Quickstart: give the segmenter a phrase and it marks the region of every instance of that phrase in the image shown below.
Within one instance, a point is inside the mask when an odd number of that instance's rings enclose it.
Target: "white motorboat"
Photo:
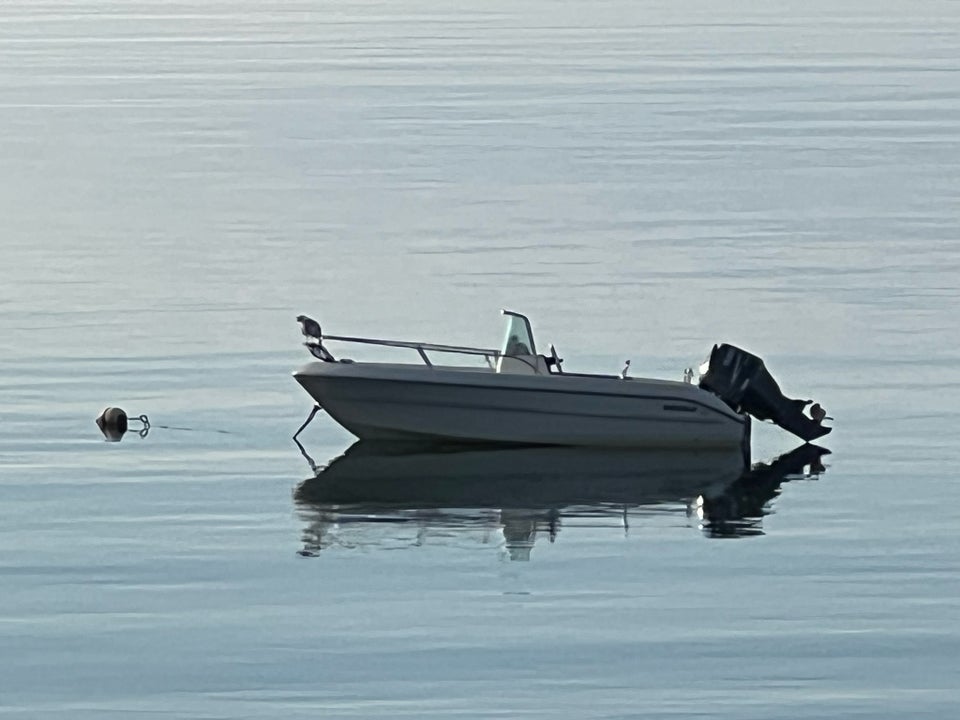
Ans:
[[[697,385],[692,382],[694,371],[688,370],[681,381],[631,377],[628,364],[618,376],[566,373],[552,344],[548,354],[538,354],[529,318],[519,313],[503,310],[508,322],[502,349],[467,347],[359,337],[322,335],[318,323],[302,315],[299,319],[311,353],[320,360],[299,368],[294,377],[325,412],[354,435],[365,440],[611,447],[704,448],[739,447],[749,451],[751,414],[761,419],[771,419],[808,441],[830,431],[801,412],[808,402],[786,399],[759,359],[730,345],[715,346]],[[421,362],[408,364],[337,360],[323,343],[327,342],[361,344],[410,349],[418,354]],[[486,360],[484,366],[440,365],[434,361],[440,354]]]

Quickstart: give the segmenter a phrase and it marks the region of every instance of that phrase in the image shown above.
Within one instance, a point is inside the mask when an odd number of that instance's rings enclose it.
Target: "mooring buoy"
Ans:
[[[120,441],[128,429],[128,417],[125,411],[117,407],[106,407],[96,419],[96,424],[104,435],[107,440],[112,441]]]
[[[108,441],[115,442],[120,441],[129,428],[129,418],[126,412],[118,407],[106,407],[96,419],[97,425]],[[143,428],[139,433],[141,437],[145,437],[150,427],[149,421],[146,415],[141,415],[134,419],[139,421],[143,424]]]

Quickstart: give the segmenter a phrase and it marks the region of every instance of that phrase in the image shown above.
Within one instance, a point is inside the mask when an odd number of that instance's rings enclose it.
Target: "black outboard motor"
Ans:
[[[809,401],[790,399],[784,395],[760,358],[732,345],[715,345],[711,353],[707,372],[700,378],[699,386],[717,395],[737,412],[745,412],[761,420],[771,420],[781,427],[808,442],[828,434],[832,429],[808,417],[803,411]]]

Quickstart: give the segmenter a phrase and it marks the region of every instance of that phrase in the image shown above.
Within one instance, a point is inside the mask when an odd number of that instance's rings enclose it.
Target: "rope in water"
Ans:
[[[181,431],[200,432],[214,432],[222,434],[231,434],[229,431],[211,428],[196,428],[162,425],[152,425],[146,413],[138,416],[130,418],[130,420],[136,420],[141,422],[143,427],[139,432],[140,437],[146,437],[149,432],[152,428],[164,429]]]

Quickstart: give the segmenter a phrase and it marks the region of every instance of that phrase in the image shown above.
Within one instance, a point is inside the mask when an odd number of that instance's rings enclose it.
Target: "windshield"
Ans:
[[[513,356],[532,355],[536,352],[528,319],[520,314],[504,311],[508,319],[507,328],[502,355]]]

